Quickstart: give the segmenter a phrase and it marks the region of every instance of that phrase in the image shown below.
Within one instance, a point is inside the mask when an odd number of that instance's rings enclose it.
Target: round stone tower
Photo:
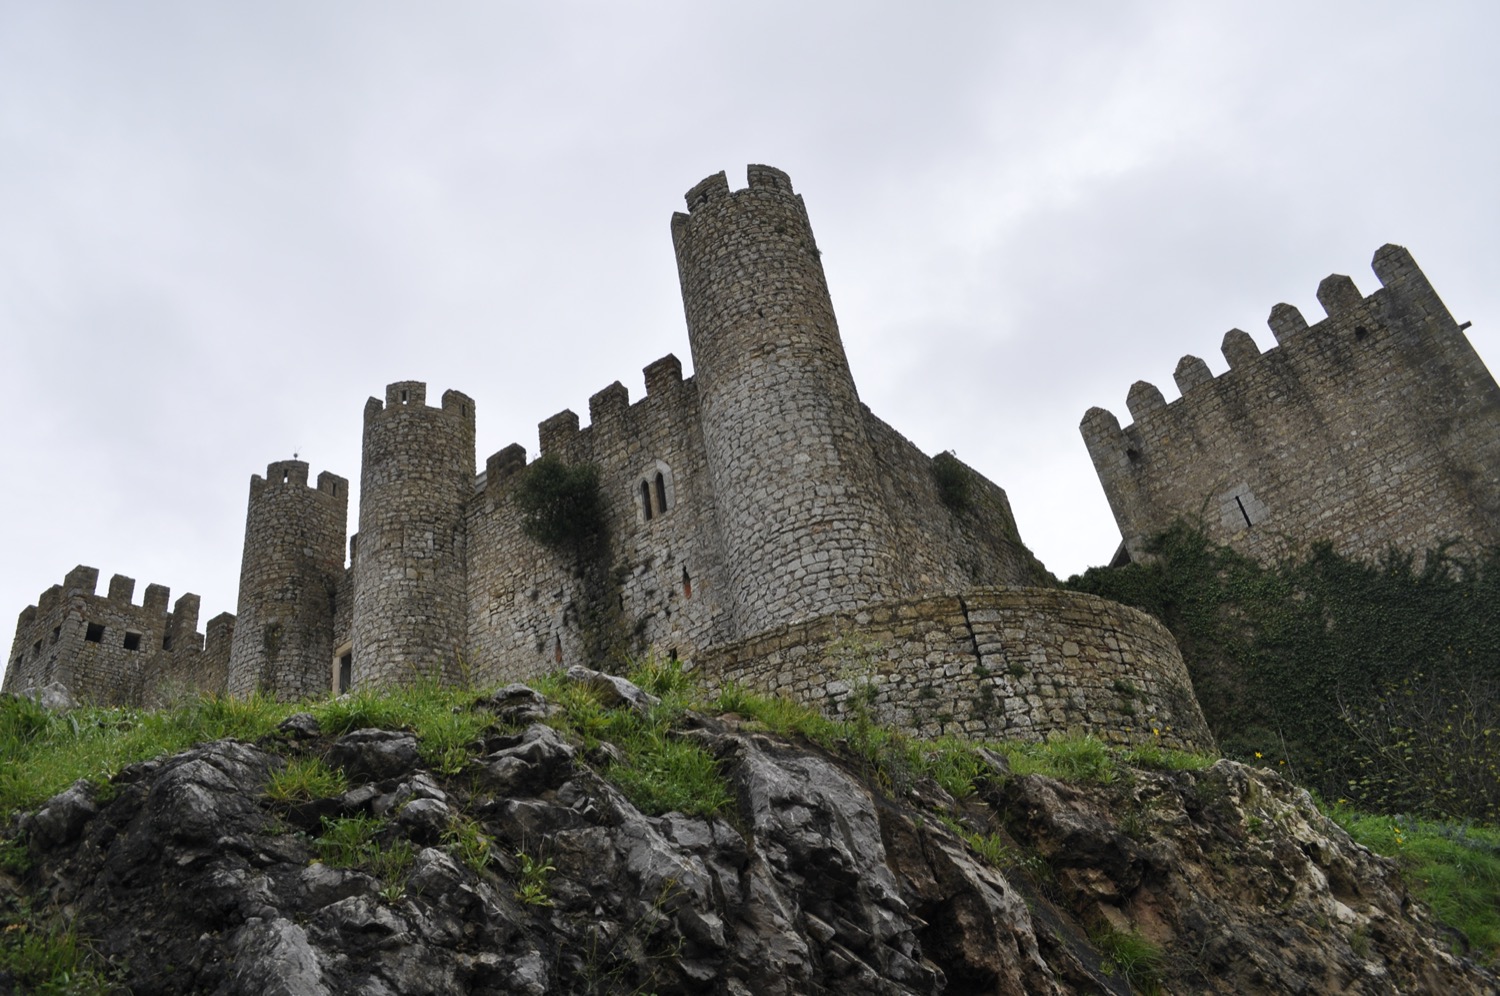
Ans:
[[[424,676],[455,681],[467,638],[466,557],[466,506],[475,485],[474,402],[464,394],[450,390],[443,395],[441,408],[427,407],[423,382],[401,382],[388,386],[385,404],[373,397],[365,405],[358,535],[353,556],[354,584],[352,686],[402,684]]]
[[[327,693],[331,688],[333,660],[334,598],[343,572],[349,482],[326,471],[318,475],[316,487],[308,487],[309,464],[293,460],[270,463],[264,478],[254,474],[251,480],[235,628],[231,644],[227,684],[229,694],[245,697],[259,690],[285,700]]]
[[[786,174],[767,166],[751,165],[748,189],[731,192],[723,172],[703,180],[687,194],[688,213],[673,216],[672,228],[701,408],[702,429],[721,522],[736,630],[741,637],[796,619],[857,607],[894,596],[892,534],[861,407],[847,362],[806,209]]]

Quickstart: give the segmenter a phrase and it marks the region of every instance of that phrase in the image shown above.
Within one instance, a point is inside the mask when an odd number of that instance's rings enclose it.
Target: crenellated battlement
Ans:
[[[1144,380],[1134,382],[1127,395],[1127,408],[1135,422],[1159,412],[1180,410],[1192,390],[1247,370],[1258,361],[1271,364],[1286,356],[1285,351],[1322,352],[1328,344],[1319,338],[1343,334],[1362,341],[1376,330],[1362,325],[1344,329],[1347,320],[1358,315],[1378,319],[1392,310],[1391,295],[1431,292],[1430,286],[1405,247],[1388,244],[1377,251],[1371,265],[1382,286],[1366,297],[1348,275],[1332,274],[1320,281],[1316,295],[1327,317],[1310,326],[1296,306],[1279,302],[1271,310],[1267,323],[1278,345],[1263,353],[1248,334],[1238,329],[1231,329],[1222,337],[1221,352],[1230,369],[1216,378],[1202,359],[1190,354],[1181,357],[1173,375],[1180,396],[1169,403],[1156,385]],[[1442,315],[1455,332],[1458,328],[1444,308]]]
[[[579,416],[568,408],[540,422],[538,428],[540,456],[556,456],[565,460],[586,459],[589,448],[596,437],[613,433],[641,434],[649,429],[641,419],[655,417],[659,406],[678,403],[680,390],[693,379],[683,379],[681,361],[674,355],[668,354],[643,368],[647,396],[632,403],[628,388],[616,381],[592,395],[588,401],[589,425],[582,425]],[[673,417],[668,411],[663,417]]]
[[[444,391],[439,408],[434,408],[426,404],[427,384],[419,381],[403,381],[387,385],[385,401],[372,396],[367,400],[364,411],[364,420],[368,423],[381,417],[383,413],[408,413],[419,410],[434,413],[440,412],[466,423],[472,432],[474,422],[474,402],[469,396],[456,390]]]
[[[1173,374],[1180,396],[1169,402],[1152,382],[1135,381],[1125,400],[1133,423],[1124,427],[1105,409],[1090,409],[1079,427],[1131,552],[1138,556],[1145,537],[1165,527],[1173,516],[1202,517],[1228,541],[1268,556],[1297,541],[1348,534],[1348,550],[1375,553],[1396,539],[1414,552],[1449,528],[1452,535],[1488,535],[1492,529],[1476,528],[1474,487],[1453,481],[1485,482],[1492,496],[1479,501],[1500,503],[1500,477],[1492,440],[1500,412],[1494,382],[1406,248],[1386,244],[1370,263],[1381,287],[1365,296],[1348,275],[1332,274],[1321,281],[1315,294],[1326,316],[1311,325],[1292,304],[1276,303],[1266,320],[1277,344],[1263,353],[1243,330],[1229,329],[1220,347],[1229,369],[1216,377],[1196,355],[1183,356]],[[1400,517],[1430,519],[1396,511],[1416,488],[1427,503],[1452,504],[1425,538],[1393,525]],[[1370,471],[1372,457],[1382,462],[1389,481]],[[1372,525],[1374,517],[1395,529]]]
[[[325,471],[319,474],[314,485],[309,487],[310,466],[306,461],[294,460],[275,461],[268,464],[265,476],[251,475],[250,493],[252,501],[268,488],[295,487],[324,496],[330,500],[347,503],[349,490],[347,478]]]
[[[22,614],[23,619],[50,615],[64,607],[68,598],[79,596],[98,598],[123,606],[150,609],[160,609],[164,614],[170,597],[169,586],[152,583],[147,585],[141,605],[135,606],[133,600],[136,580],[127,576],[115,573],[110,579],[104,596],[97,595],[99,572],[97,568],[79,565],[66,574],[62,585],[53,585],[41,593],[36,604],[27,607]]]

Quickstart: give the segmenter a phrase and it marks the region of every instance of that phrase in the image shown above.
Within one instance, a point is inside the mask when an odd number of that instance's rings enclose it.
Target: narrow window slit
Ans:
[[[1247,527],[1253,526],[1253,524],[1240,497],[1237,494],[1234,499],[1244,520]]]

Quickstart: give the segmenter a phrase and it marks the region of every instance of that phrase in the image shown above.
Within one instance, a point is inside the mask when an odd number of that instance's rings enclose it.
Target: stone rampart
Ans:
[[[1274,560],[1318,540],[1329,540],[1340,553],[1373,559],[1392,546],[1417,554],[1453,538],[1478,547],[1500,542],[1500,389],[1406,249],[1388,244],[1376,253],[1372,265],[1382,287],[1363,297],[1348,276],[1331,275],[1317,289],[1326,318],[1310,326],[1293,305],[1276,304],[1267,320],[1279,344],[1263,353],[1243,330],[1230,330],[1221,348],[1230,370],[1215,377],[1200,358],[1185,355],[1175,371],[1180,397],[1169,403],[1153,384],[1133,384],[1127,397],[1133,424],[1122,429],[1112,413],[1095,407],[1082,419],[1081,430],[1131,557],[1140,558],[1147,540],[1180,517],[1201,524],[1210,537],[1263,560]]]
[[[4,691],[18,692],[59,681],[80,700],[100,704],[153,704],[190,692],[224,690],[234,618],[226,613],[210,621],[208,641],[197,631],[200,597],[190,593],[180,596],[169,611],[170,589],[160,584],[148,584],[140,604],[134,603],[135,579],[116,574],[110,579],[105,596],[96,594],[99,571],[81,564],[68,573],[63,583],[44,591],[36,604],[21,612],[5,676]]]
[[[1193,693],[1185,666],[1171,634],[1149,614],[1090,595],[1057,589],[1001,587],[887,603],[784,626],[697,657],[692,666],[711,690],[732,683],[818,707],[831,716],[848,719],[862,698],[869,704],[871,718],[923,737],[951,734],[977,739],[1041,739],[1055,733],[1088,732],[1115,744],[1157,742],[1170,747],[1211,750],[1214,744]]]

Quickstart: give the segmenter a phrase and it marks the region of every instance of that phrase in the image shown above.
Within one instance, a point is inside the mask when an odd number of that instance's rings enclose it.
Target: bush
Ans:
[[[945,451],[932,458],[931,471],[941,502],[953,512],[962,512],[968,509],[971,503],[973,483],[972,471],[956,457],[952,451]]]
[[[604,506],[599,488],[597,468],[588,464],[569,465],[554,456],[544,456],[530,465],[520,477],[515,492],[515,499],[521,514],[523,528],[528,535],[550,548],[580,556],[586,556],[602,547],[606,534]]]

